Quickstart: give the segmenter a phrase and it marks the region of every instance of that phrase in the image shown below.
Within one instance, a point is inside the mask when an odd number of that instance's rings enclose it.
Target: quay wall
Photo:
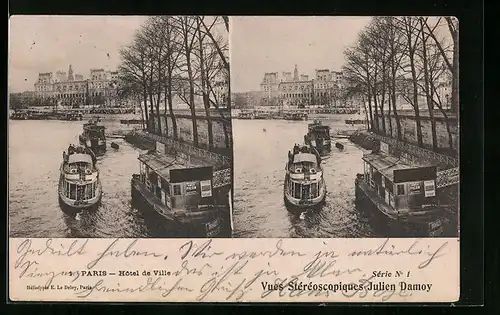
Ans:
[[[434,117],[436,121],[437,144],[439,149],[452,155],[456,156],[458,151],[459,139],[459,131],[458,120],[456,114],[448,114],[448,120],[440,113],[436,113]],[[415,116],[411,110],[411,113],[403,111],[398,114],[401,125],[401,133],[404,141],[411,144],[418,145],[417,137]],[[420,114],[422,131],[422,137],[424,148],[428,149],[432,148],[432,135],[431,122],[428,113],[425,112]],[[396,120],[393,114],[388,118],[388,113],[385,113],[385,126],[386,130],[385,135],[389,137],[397,138],[397,129]],[[376,119],[378,119],[380,129],[378,133],[384,135],[382,128],[382,118],[380,114]],[[452,149],[449,145],[449,137],[447,129],[447,122],[449,125],[452,137]],[[392,127],[392,133],[391,133],[389,121],[391,121]]]
[[[193,119],[196,119],[198,140],[198,147],[208,149],[217,152],[222,152],[232,150],[232,133],[231,118],[229,110],[220,110],[222,111],[211,110],[208,116],[205,112],[197,111],[195,117],[188,111],[176,111],[175,115],[175,119],[177,126],[178,141],[194,144],[194,140]],[[170,114],[161,114],[160,117],[161,135],[172,138],[174,134],[173,125],[173,119]],[[156,114],[153,113],[151,117],[155,118],[150,120],[148,128],[158,134],[158,120]],[[212,128],[213,142],[213,147],[209,149],[209,124]]]

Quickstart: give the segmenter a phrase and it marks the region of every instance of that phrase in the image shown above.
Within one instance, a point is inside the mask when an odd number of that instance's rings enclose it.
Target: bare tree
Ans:
[[[419,36],[423,29],[419,25],[418,18],[412,17],[404,17],[399,20],[407,46],[407,54],[409,71],[412,77],[408,80],[405,80],[408,85],[410,85],[411,93],[403,93],[403,95],[407,101],[411,104],[414,110],[416,127],[416,134],[417,142],[420,147],[423,147],[422,131],[418,97],[419,93],[419,86],[418,84],[419,78],[416,67],[416,54],[419,43]],[[402,64],[401,68],[407,72],[408,70]],[[405,85],[405,89],[409,86]]]
[[[436,27],[432,27],[426,23],[425,25],[430,36],[434,41],[442,56],[446,65],[452,74],[452,86],[451,109],[453,112],[457,112],[459,107],[459,38],[458,19],[451,17],[444,17],[447,24],[453,43],[451,62],[449,55],[438,38],[435,32]],[[439,25],[439,24],[443,18],[438,18],[435,25]]]
[[[432,100],[433,96],[433,92],[430,85],[431,78],[429,74],[429,65],[428,58],[427,45],[428,35],[422,31],[421,34],[422,41],[421,50],[421,57],[423,65],[424,81],[424,85],[423,89],[425,93],[431,125],[432,145],[433,150],[438,150],[438,145],[436,127],[436,122],[434,116],[434,104]],[[419,21],[421,29],[423,30],[427,22],[428,18],[419,17]]]
[[[346,49],[344,53],[346,61],[343,67],[344,78],[347,84],[347,89],[353,89],[366,95],[366,99],[368,102],[369,124],[369,129],[373,131],[378,131],[378,121],[374,119],[372,102],[374,94],[373,87],[372,89],[374,66],[371,60],[371,54],[369,45],[366,36],[362,33],[358,39],[357,43],[353,47]]]
[[[120,81],[123,87],[136,88],[138,93],[142,93],[145,120],[149,121],[147,104],[148,102],[148,87],[147,64],[145,51],[141,48],[138,36],[136,36],[133,43],[120,50],[121,59],[122,61],[119,70]]]
[[[186,85],[181,84],[181,89],[185,92],[178,95],[188,104],[190,109],[192,118],[193,142],[196,146],[199,143],[197,126],[195,102],[195,75],[193,69],[193,51],[195,48],[195,41],[197,37],[196,27],[197,23],[197,17],[189,16],[181,16],[176,18],[176,28],[180,35],[182,51],[183,63],[178,65],[179,71],[187,73],[187,80],[180,81],[188,84],[186,91]]]

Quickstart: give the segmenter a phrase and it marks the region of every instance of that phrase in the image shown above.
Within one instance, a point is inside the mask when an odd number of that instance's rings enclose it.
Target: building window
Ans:
[[[397,187],[397,195],[405,195],[405,193],[404,184],[398,184]]]

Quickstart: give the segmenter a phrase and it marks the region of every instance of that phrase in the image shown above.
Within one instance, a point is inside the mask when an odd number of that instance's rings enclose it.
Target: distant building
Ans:
[[[331,71],[327,69],[321,69],[315,70],[315,79],[309,79],[309,75],[300,74],[296,64],[293,72],[283,71],[280,79],[278,72],[265,73],[261,83],[262,101],[262,105],[274,106],[278,105],[289,106],[295,106],[326,105],[335,106],[340,99],[340,93],[343,86],[343,77],[341,72]]]
[[[86,104],[97,105],[105,105],[112,106],[116,105],[117,85],[118,75],[118,71],[106,71],[103,69],[90,69],[90,78],[86,80],[82,74],[74,74],[72,66],[70,64],[67,72],[61,71],[57,71],[54,78],[51,72],[45,73],[39,73],[38,80],[34,85],[36,97],[56,99],[57,104],[62,105],[82,105]]]

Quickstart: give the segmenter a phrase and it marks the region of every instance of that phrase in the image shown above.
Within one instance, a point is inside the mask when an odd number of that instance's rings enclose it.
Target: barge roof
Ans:
[[[379,172],[385,177],[394,182],[394,170],[415,169],[432,166],[434,166],[430,164],[420,163],[416,163],[412,165],[409,165],[400,160],[401,159],[394,156],[378,153],[372,153],[368,154],[365,154],[362,159],[371,165]]]
[[[174,157],[164,154],[160,154],[157,152],[152,153],[147,153],[139,155],[138,159],[149,167],[161,177],[168,179],[170,178],[170,170],[187,169],[193,169],[207,167],[212,167],[213,165],[209,163],[188,161],[182,158],[178,158]]]

